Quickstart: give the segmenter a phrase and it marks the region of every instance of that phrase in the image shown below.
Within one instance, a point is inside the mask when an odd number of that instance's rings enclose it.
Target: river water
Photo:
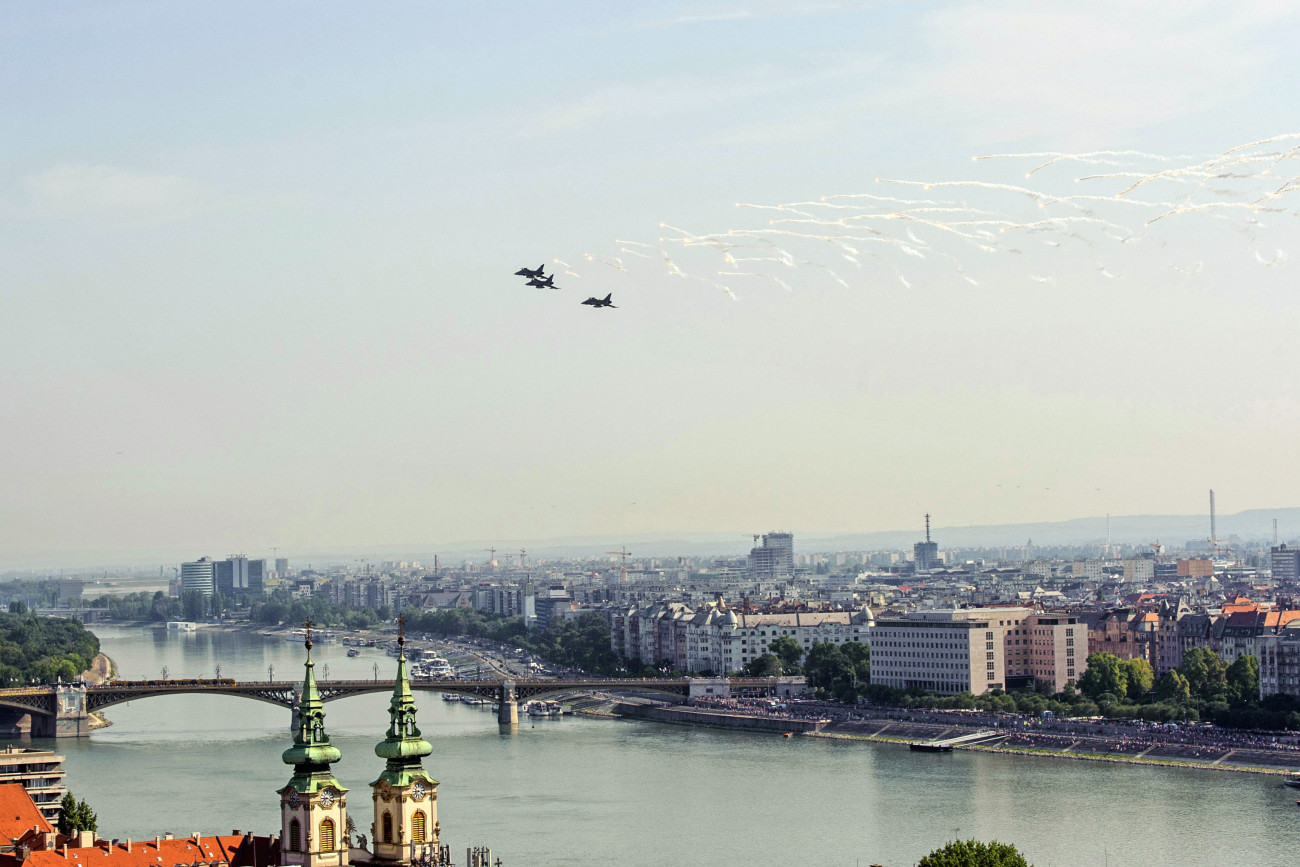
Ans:
[[[1300,807],[1276,777],[972,753],[920,756],[903,747],[702,730],[652,723],[571,718],[522,722],[516,734],[501,735],[494,714],[421,692],[420,725],[435,749],[425,765],[439,781],[439,819],[454,854],[471,845],[489,845],[507,867],[527,865],[909,865],[955,836],[1013,842],[1039,867],[1046,865],[1293,865],[1300,862]],[[98,810],[102,835],[148,839],[159,833],[225,833],[235,829],[267,833],[278,830],[278,790],[291,775],[279,756],[290,743],[288,710],[241,698],[192,695],[142,700],[108,709],[113,725],[79,741],[35,741],[67,755],[68,787]],[[126,678],[157,678],[165,664],[172,678],[223,676],[251,679],[302,677],[302,645],[244,633],[95,627],[105,649]],[[372,751],[387,725],[387,695],[375,694],[327,703],[327,730],[344,755],[336,775],[353,793],[350,805],[359,829],[369,831],[369,786],[383,766]],[[391,676],[395,662],[376,649],[350,660],[340,644],[315,649],[318,676],[326,664],[331,678]]]

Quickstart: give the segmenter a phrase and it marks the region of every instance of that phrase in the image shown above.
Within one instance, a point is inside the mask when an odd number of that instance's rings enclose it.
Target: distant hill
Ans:
[[[448,563],[454,558],[485,559],[488,545],[497,547],[499,559],[512,547],[525,547],[531,556],[551,557],[588,556],[626,546],[635,557],[744,555],[752,545],[752,538],[744,533],[725,534],[673,533],[558,538],[554,539],[456,543],[436,549]],[[1019,546],[1031,539],[1036,546],[1101,544],[1107,539],[1105,516],[1053,522],[932,528],[932,536],[942,548]],[[1141,515],[1137,516],[1110,516],[1110,530],[1113,543],[1145,544],[1159,540],[1173,551],[1188,542],[1209,538],[1209,515]],[[1217,517],[1218,534],[1222,540],[1235,535],[1245,541],[1264,542],[1272,539],[1272,521],[1276,517],[1281,541],[1300,540],[1300,507],[1275,509],[1254,509]],[[906,550],[923,537],[918,529],[833,534],[794,530],[796,551],[875,550]]]
[[[738,531],[723,533],[678,532],[577,536],[542,539],[502,539],[289,550],[279,549],[297,569],[310,563],[319,567],[364,558],[373,561],[407,559],[432,564],[435,552],[448,567],[465,560],[485,561],[488,547],[496,547],[501,564],[507,553],[516,554],[522,546],[530,558],[592,557],[627,546],[633,557],[744,556],[752,545],[751,534]],[[1022,546],[1031,538],[1036,546],[1104,544],[1107,520],[1102,516],[1061,521],[1016,524],[934,527],[931,535],[941,548]],[[1160,540],[1170,551],[1181,549],[1186,542],[1209,538],[1208,514],[1115,516],[1110,517],[1111,538],[1115,543],[1144,544]],[[123,552],[12,553],[0,556],[0,570],[72,567],[108,564],[160,564],[173,565],[205,553],[155,550]],[[907,550],[923,537],[919,528],[835,534],[794,528],[796,551]],[[1256,509],[1218,516],[1218,533],[1222,540],[1234,536],[1249,542],[1266,542],[1272,539],[1272,521],[1277,518],[1280,541],[1300,544],[1300,507]]]

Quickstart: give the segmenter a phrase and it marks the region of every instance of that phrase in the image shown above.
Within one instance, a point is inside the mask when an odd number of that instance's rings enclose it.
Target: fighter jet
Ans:
[[[603,299],[599,299],[591,296],[580,304],[593,306],[595,308],[608,307],[617,309],[616,305],[611,303],[612,292]]]
[[[533,279],[539,279],[544,277],[544,263],[535,270],[528,269],[525,267],[515,272],[515,276],[521,276]]]
[[[545,277],[545,279],[534,278],[529,280],[526,285],[533,287],[559,289],[553,284],[554,275]]]

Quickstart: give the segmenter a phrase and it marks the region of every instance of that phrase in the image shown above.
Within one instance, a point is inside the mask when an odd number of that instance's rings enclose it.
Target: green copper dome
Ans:
[[[304,681],[299,703],[299,723],[292,746],[282,754],[282,761],[295,767],[289,786],[303,793],[311,793],[327,784],[342,791],[329,766],[341,759],[341,751],[331,744],[325,731],[323,704],[314,674],[314,666],[310,654],[312,644],[309,631],[305,646],[307,650]]]
[[[421,759],[432,753],[432,745],[422,737],[416,722],[416,709],[407,674],[404,651],[405,635],[399,635],[398,671],[390,704],[390,724],[385,739],[375,746],[376,755],[387,760],[386,766],[378,781],[385,781],[394,786],[407,786],[417,778],[436,785],[422,768]]]

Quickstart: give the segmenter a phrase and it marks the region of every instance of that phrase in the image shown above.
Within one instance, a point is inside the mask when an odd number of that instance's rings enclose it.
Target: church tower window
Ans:
[[[382,837],[384,842],[393,842],[393,825],[391,813],[385,811],[382,818]]]
[[[319,831],[320,849],[323,853],[332,851],[336,848],[335,833],[335,825],[332,819],[326,818],[321,822]]]
[[[417,811],[412,815],[411,826],[411,832],[413,841],[417,843],[421,843],[425,842],[426,828],[426,817],[424,811]]]
[[[290,821],[289,838],[289,850],[296,852],[301,851],[301,825],[298,819],[294,819]]]

